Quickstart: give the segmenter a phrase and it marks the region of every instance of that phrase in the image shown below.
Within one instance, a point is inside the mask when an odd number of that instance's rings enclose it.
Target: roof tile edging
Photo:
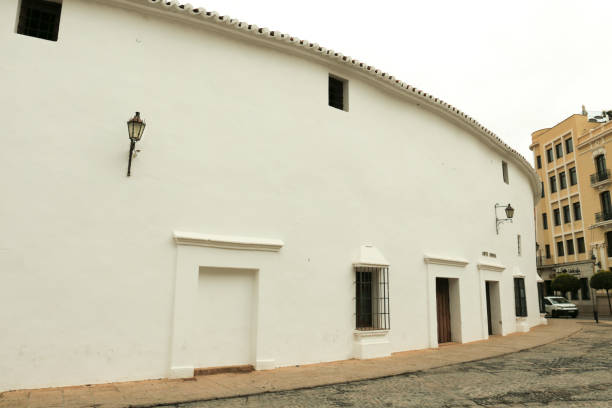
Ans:
[[[261,28],[256,25],[238,21],[228,16],[220,15],[214,11],[208,11],[202,7],[193,7],[190,3],[182,4],[176,0],[138,0],[148,3],[152,6],[157,6],[181,14],[193,16],[198,16],[208,23],[228,25],[230,29],[242,31],[251,35],[284,42],[304,49],[313,53],[328,57],[338,63],[372,76],[380,82],[384,82],[400,90],[411,93],[416,98],[440,111],[446,111],[450,116],[463,122],[482,136],[490,141],[495,146],[515,159],[525,172],[531,179],[535,202],[540,199],[541,191],[540,179],[535,170],[527,160],[518,152],[512,148],[493,132],[465,113],[444,101],[406,83],[372,66],[335,51],[290,35],[266,28]]]

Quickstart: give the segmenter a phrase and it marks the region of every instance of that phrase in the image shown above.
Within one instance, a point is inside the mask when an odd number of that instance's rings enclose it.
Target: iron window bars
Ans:
[[[525,289],[524,280],[523,278],[514,278],[515,303],[515,313],[517,317],[527,317],[527,309]]]
[[[356,330],[390,330],[389,296],[389,284],[388,267],[377,267],[355,266],[356,281]]]
[[[52,41],[57,41],[61,14],[62,4],[57,2],[44,0],[22,0],[20,12],[17,32],[24,35]]]

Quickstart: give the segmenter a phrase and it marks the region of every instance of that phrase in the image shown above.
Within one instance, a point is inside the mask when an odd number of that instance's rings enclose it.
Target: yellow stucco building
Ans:
[[[587,113],[584,107],[581,114],[574,114],[552,127],[533,132],[530,148],[533,152],[535,167],[542,181],[542,198],[537,204],[535,210],[538,271],[544,282],[545,295],[552,295],[551,282],[558,273],[572,273],[581,280],[581,289],[570,294],[571,299],[578,304],[583,312],[592,311],[592,297],[588,282],[595,269],[608,269],[612,264],[612,203],[610,197],[612,186],[612,176],[605,162],[612,152],[612,112]]]

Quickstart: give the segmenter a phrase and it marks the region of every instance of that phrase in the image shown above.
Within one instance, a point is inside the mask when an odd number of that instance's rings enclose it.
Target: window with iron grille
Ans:
[[[523,278],[514,278],[515,302],[515,313],[517,317],[527,317],[527,309],[525,289],[524,280]]]
[[[347,81],[335,77],[329,76],[328,97],[328,102],[329,106],[342,110],[346,111],[347,103],[346,105],[347,89]]]
[[[545,313],[544,294],[544,286],[543,282],[538,282],[537,285],[538,289],[538,293],[539,305],[540,313]]]
[[[57,41],[62,7],[61,1],[41,0],[22,0],[19,16],[17,31],[18,34],[39,38],[52,41]]]
[[[386,330],[390,329],[389,295],[389,288],[388,267],[375,267],[355,266],[356,280],[356,330]]]

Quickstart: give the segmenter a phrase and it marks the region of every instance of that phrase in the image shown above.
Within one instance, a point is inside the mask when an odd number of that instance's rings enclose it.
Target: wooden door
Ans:
[[[490,282],[486,281],[485,283],[486,287],[486,302],[487,314],[488,330],[488,334],[491,335],[493,334],[492,327],[491,312],[491,308],[490,287]]]
[[[438,335],[438,343],[445,343],[451,341],[450,299],[449,290],[449,280],[445,278],[436,278],[436,287],[437,309]]]

